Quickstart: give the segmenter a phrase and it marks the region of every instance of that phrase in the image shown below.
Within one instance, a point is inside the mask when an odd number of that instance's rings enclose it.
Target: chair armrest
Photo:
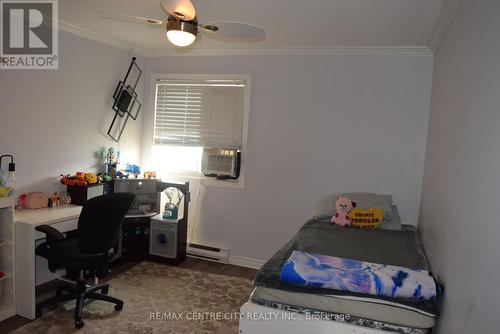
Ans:
[[[59,231],[53,227],[49,225],[39,225],[34,229],[38,231],[46,234],[47,241],[50,243],[54,241],[58,241],[66,239],[65,238],[64,234],[63,234]]]
[[[57,256],[53,250],[54,245],[63,240],[66,240],[65,236],[59,231],[53,227],[49,225],[41,225],[36,227],[35,226],[35,230],[43,233],[46,235],[46,242],[43,243],[37,246],[34,253],[45,258],[46,258],[48,262],[48,266],[50,271],[55,272],[58,266],[55,256]]]

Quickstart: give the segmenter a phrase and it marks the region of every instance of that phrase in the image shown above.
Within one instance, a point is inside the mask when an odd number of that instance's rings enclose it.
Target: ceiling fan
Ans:
[[[241,22],[221,21],[213,22],[206,24],[199,24],[193,4],[188,0],[160,0],[161,7],[167,16],[167,20],[109,13],[101,13],[101,18],[130,22],[144,24],[159,27],[166,27],[166,35],[169,41],[176,46],[181,47],[185,47],[191,45],[196,39],[199,29],[209,37],[218,40],[230,42],[257,42],[265,39],[265,30],[257,26]]]

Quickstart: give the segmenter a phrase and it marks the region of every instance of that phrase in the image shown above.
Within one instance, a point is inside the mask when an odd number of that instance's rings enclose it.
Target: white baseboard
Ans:
[[[229,264],[248,268],[255,269],[260,269],[261,267],[266,261],[255,259],[237,256],[230,256],[229,259]]]

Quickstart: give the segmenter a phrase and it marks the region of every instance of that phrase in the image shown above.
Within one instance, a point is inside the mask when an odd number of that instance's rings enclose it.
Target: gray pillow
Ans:
[[[341,193],[340,195],[348,198],[356,203],[356,207],[364,209],[375,208],[379,208],[383,210],[384,214],[384,220],[390,221],[393,217],[392,202],[392,195],[377,194],[373,193],[367,193],[357,192],[355,193]],[[337,199],[338,195],[332,195],[322,200],[316,209],[314,213],[314,217],[330,215],[330,217],[334,214],[335,210],[335,203]]]
[[[402,229],[401,224],[399,213],[396,205],[392,205],[392,219],[388,220],[384,218],[382,225],[379,227],[380,229],[391,230],[400,230]]]

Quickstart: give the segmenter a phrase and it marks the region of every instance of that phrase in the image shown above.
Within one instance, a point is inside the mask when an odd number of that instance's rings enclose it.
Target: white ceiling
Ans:
[[[243,50],[304,49],[350,47],[426,47],[431,43],[445,0],[192,0],[200,23],[223,20],[244,22],[260,26],[266,30],[266,40],[256,43],[227,43],[213,40],[205,36],[198,38],[192,49],[200,51],[237,49]],[[159,0],[59,0],[59,13],[61,28],[100,39],[110,41],[135,49],[140,53],[149,54],[173,51],[174,47],[169,44],[166,38],[164,29],[139,24],[103,19],[100,12],[149,17],[162,19],[166,18],[159,4]]]

